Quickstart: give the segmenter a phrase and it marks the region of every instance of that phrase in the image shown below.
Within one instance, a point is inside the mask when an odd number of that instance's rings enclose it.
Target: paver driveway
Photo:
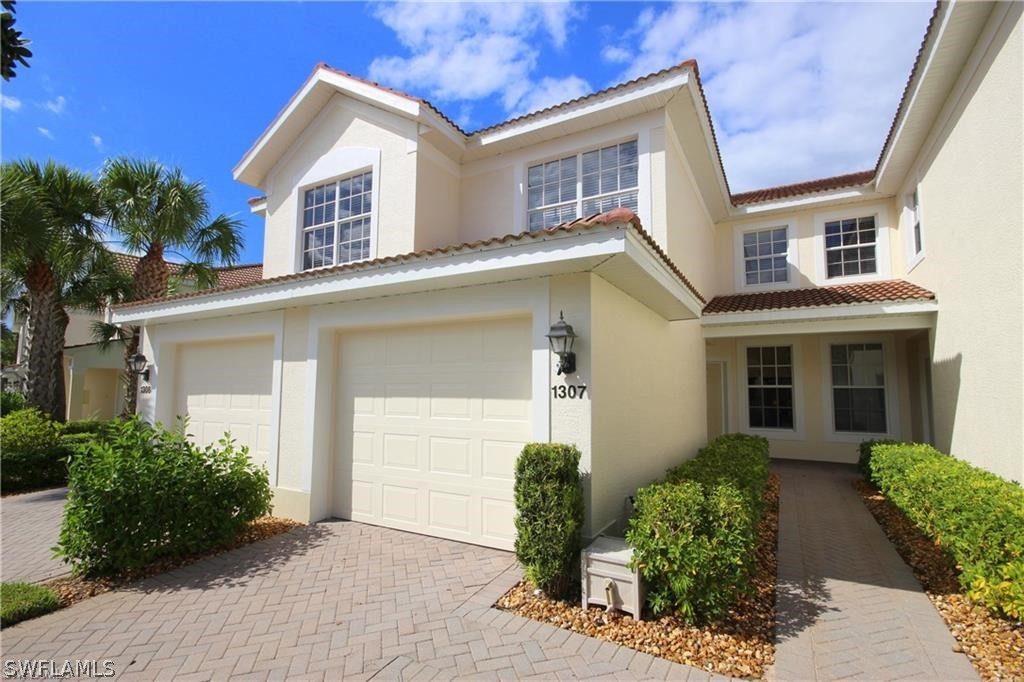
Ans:
[[[68,567],[53,557],[51,549],[57,542],[67,492],[66,488],[60,488],[0,498],[0,576],[5,581],[21,580],[35,582],[45,580],[67,573]]]
[[[206,560],[140,583],[132,589],[109,593],[3,631],[3,660],[110,660],[123,679],[220,679],[235,675],[255,679],[382,679],[572,677],[711,679],[709,674],[489,608],[493,601],[520,576],[510,553],[349,522],[319,523]]]

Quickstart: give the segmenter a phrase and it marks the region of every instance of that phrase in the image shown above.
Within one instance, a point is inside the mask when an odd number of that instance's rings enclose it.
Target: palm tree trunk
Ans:
[[[132,300],[137,301],[163,297],[167,294],[169,274],[167,265],[163,258],[164,248],[162,242],[152,242],[146,254],[137,263],[133,276],[133,292]],[[126,391],[124,413],[127,417],[136,413],[137,406],[138,383],[139,378],[131,369],[130,358],[138,352],[141,339],[140,327],[134,326],[126,330],[127,338],[125,345]]]
[[[27,326],[29,340],[26,383],[28,403],[58,421],[64,421],[66,417],[63,358],[64,335],[67,325],[67,316],[59,302],[54,274],[46,263],[36,263],[29,267],[26,278],[26,286],[29,303]]]

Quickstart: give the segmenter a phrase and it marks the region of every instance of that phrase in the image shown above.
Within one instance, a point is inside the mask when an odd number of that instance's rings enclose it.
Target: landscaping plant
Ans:
[[[69,450],[63,441],[63,429],[61,424],[52,420],[37,409],[31,408],[12,412],[0,419],[0,487],[8,493],[60,485],[66,481]]]
[[[927,445],[905,444],[883,444],[873,446],[870,458],[871,481],[920,529],[948,552],[960,570],[960,582],[969,597],[1015,619],[1024,619],[1024,489],[1018,484],[944,454]]]
[[[20,393],[12,391],[3,391],[0,395],[0,417],[5,416],[10,413],[26,408],[26,401],[24,395]]]
[[[579,471],[580,452],[575,446],[555,443],[533,443],[526,445],[517,460],[515,470],[514,496],[516,511],[515,523],[517,534],[515,545],[516,555],[524,569],[527,580],[536,587],[553,596],[567,595],[578,580],[584,508],[582,483]]]
[[[39,585],[23,582],[5,582],[0,585],[0,627],[6,627],[27,619],[36,617],[55,610],[59,607],[59,600],[57,594],[49,588]]]
[[[757,528],[763,512],[763,498],[769,477],[769,456],[767,439],[730,433],[716,439],[699,451],[696,457],[670,470],[665,480],[640,489],[635,496],[634,514],[629,521],[626,540],[633,549],[632,567],[640,571],[646,586],[648,604],[655,615],[674,614],[691,623],[712,620],[720,616],[748,590],[750,574],[756,559]]]
[[[106,438],[79,446],[69,462],[69,495],[56,553],[69,563],[76,574],[105,574],[129,572],[163,558],[176,558],[202,552],[232,540],[252,521],[270,512],[271,496],[267,471],[252,464],[246,447],[238,448],[227,434],[217,445],[201,448],[188,441],[183,428],[171,430],[150,426],[136,417],[110,424]]]

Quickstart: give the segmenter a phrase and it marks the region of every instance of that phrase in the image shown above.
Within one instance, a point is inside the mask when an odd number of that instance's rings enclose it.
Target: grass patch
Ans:
[[[47,587],[25,582],[5,582],[0,584],[0,627],[6,627],[27,619],[36,617],[58,609],[60,605],[57,593]]]

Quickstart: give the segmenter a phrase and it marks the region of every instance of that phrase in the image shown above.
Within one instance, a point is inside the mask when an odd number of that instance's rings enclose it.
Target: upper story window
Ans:
[[[372,172],[364,172],[305,190],[303,207],[302,266],[303,270],[367,259],[370,253],[373,179]]]
[[[860,218],[846,218],[824,222],[825,238],[825,249],[827,277],[832,278],[877,273],[876,247],[877,233],[874,215]]]
[[[915,189],[910,198],[911,218],[913,222],[913,228],[912,232],[913,238],[913,255],[921,254],[923,247],[921,228],[921,214],[918,190]]]
[[[752,285],[788,282],[788,253],[789,249],[788,227],[779,227],[743,233],[743,257],[745,284]]]
[[[583,216],[604,212],[617,207],[627,207],[636,212],[638,207],[638,154],[637,141],[633,140],[529,167],[527,175],[528,228],[532,231],[545,228]]]

